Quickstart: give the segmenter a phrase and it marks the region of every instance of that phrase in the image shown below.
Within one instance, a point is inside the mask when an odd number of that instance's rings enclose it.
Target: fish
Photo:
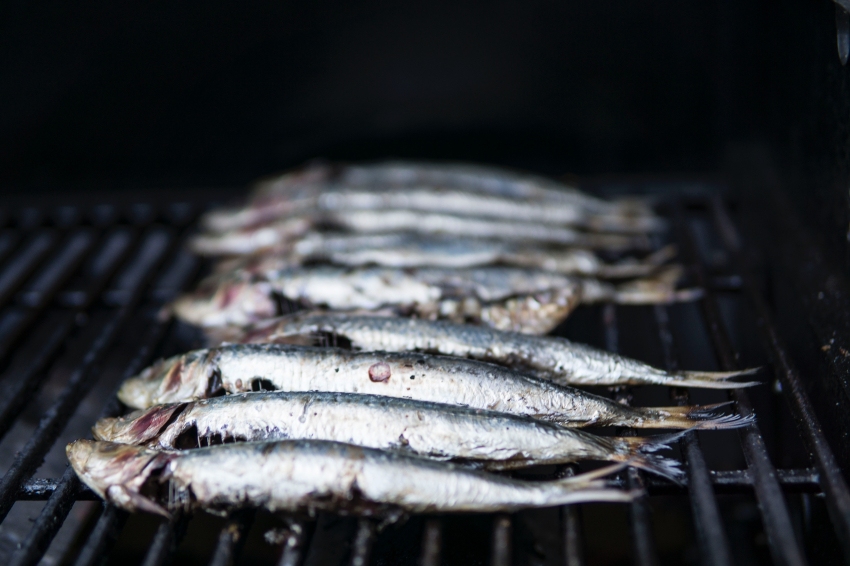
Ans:
[[[344,167],[316,164],[258,183],[249,204],[243,207],[211,211],[202,218],[202,225],[211,232],[224,232],[259,225],[291,214],[302,214],[310,210],[402,209],[435,212],[452,212],[463,215],[582,226],[589,229],[639,232],[663,230],[664,222],[653,213],[645,200],[631,199],[607,200],[591,196],[574,188],[542,178],[516,174],[493,168],[456,165],[385,163]]]
[[[119,399],[128,407],[142,409],[161,404],[207,398],[224,393],[241,393],[259,389],[287,391],[314,391],[376,395],[447,404],[527,416],[571,427],[600,426],[624,426],[636,428],[704,429],[735,428],[749,424],[750,420],[737,415],[720,415],[713,410],[721,405],[677,407],[630,407],[603,397],[536,378],[505,367],[468,359],[415,353],[361,352],[340,349],[271,344],[241,344],[198,350],[159,361],[123,383],[118,392]]]
[[[484,238],[504,241],[564,245],[612,251],[643,250],[650,248],[650,240],[643,234],[630,235],[587,232],[565,227],[547,225],[535,222],[481,218],[434,212],[423,212],[411,210],[390,209],[386,210],[362,210],[312,213],[273,221],[265,224],[223,232],[209,232],[196,235],[189,241],[190,250],[201,255],[241,255],[261,252],[289,245],[308,228],[329,228],[357,234],[376,234],[401,232],[430,235],[441,235],[470,238]]]
[[[663,231],[667,226],[662,219],[654,215],[632,216],[622,214],[591,212],[578,203],[527,202],[523,200],[434,187],[414,187],[402,190],[393,187],[362,190],[329,186],[312,194],[289,195],[275,199],[267,198],[243,207],[212,212],[202,220],[202,225],[212,232],[219,233],[248,228],[297,215],[338,213],[343,215],[357,211],[400,211],[426,213],[443,213],[462,217],[542,224],[549,226],[567,226],[595,232],[630,233],[637,234]]]
[[[684,371],[669,372],[630,358],[553,336],[536,336],[497,330],[489,327],[419,319],[305,311],[260,322],[250,327],[227,327],[207,329],[210,345],[215,346],[225,343],[292,343],[306,345],[336,344],[345,341],[357,350],[398,352],[413,351],[463,357],[504,365],[562,385],[585,386],[657,385],[725,389],[755,386],[760,382],[735,382],[728,379],[757,373],[758,367],[729,372]]]
[[[461,239],[432,236],[421,237],[405,233],[382,235],[331,235],[313,232],[288,246],[261,253],[223,259],[216,264],[215,272],[221,274],[237,271],[257,274],[300,266],[306,263],[328,262],[334,265],[355,267],[372,266],[404,268],[421,267],[465,268],[498,265],[513,266],[571,275],[581,275],[609,279],[633,278],[651,275],[676,255],[676,246],[666,246],[642,259],[627,258],[613,262],[605,262],[594,252],[584,249],[549,249],[532,246],[520,246],[480,239]]]
[[[222,515],[239,508],[263,508],[272,512],[306,512],[312,515],[319,511],[368,516],[399,516],[406,513],[489,512],[589,502],[629,502],[643,492],[607,488],[599,478],[623,468],[623,463],[580,475],[553,481],[535,482],[513,479],[418,457],[325,441],[286,441],[228,444],[180,452],[163,452],[142,447],[100,441],[78,440],[66,446],[66,455],[80,480],[106,501],[128,511],[144,511],[171,518],[174,513],[200,509]]]
[[[677,462],[652,454],[665,447],[672,437],[604,437],[538,420],[499,412],[375,395],[317,392],[288,392],[278,391],[235,394],[184,403],[159,405],[121,417],[100,419],[93,428],[94,439],[164,450],[177,450],[216,443],[302,439],[336,441],[378,449],[395,450],[439,460],[457,460],[475,463],[491,470],[568,463],[583,460],[620,461],[679,482],[682,474]]]
[[[667,266],[651,277],[627,281],[616,285],[599,279],[565,275],[538,270],[503,267],[484,267],[461,269],[437,268],[402,269],[369,267],[349,268],[326,266],[311,266],[271,270],[261,273],[239,271],[213,275],[202,282],[195,291],[179,297],[165,309],[188,323],[200,326],[244,325],[283,314],[280,304],[282,300],[312,308],[321,307],[340,310],[393,308],[400,312],[430,319],[449,319],[457,322],[476,321],[495,328],[538,334],[547,333],[564,320],[579,304],[610,301],[622,304],[652,304],[694,300],[702,295],[699,289],[675,289],[681,274],[681,266]]]

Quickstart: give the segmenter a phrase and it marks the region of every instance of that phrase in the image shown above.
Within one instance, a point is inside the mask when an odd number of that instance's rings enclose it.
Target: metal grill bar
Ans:
[[[754,480],[753,484],[767,535],[770,542],[769,548],[775,562],[780,564],[797,565],[806,564],[805,557],[797,541],[786,504],[775,476],[775,470],[770,460],[757,424],[752,424],[740,431],[745,457]],[[716,297],[712,290],[705,288],[704,296],[700,303],[710,336],[722,369],[728,371],[738,369],[735,356],[722,319]],[[701,286],[705,284],[706,279],[691,230],[680,230],[681,238],[691,262],[697,284]],[[742,390],[734,390],[731,395],[735,399],[739,412],[745,416],[753,415],[753,411],[748,394]],[[684,229],[680,216],[677,222]],[[677,216],[682,213],[679,208]]]
[[[61,515],[60,524],[74,503],[74,496],[80,487],[80,483],[72,469],[69,467],[57,486],[35,523],[27,538],[13,559],[15,565],[33,564],[38,561],[46,548],[41,546],[41,541],[50,541],[59,529],[55,519]],[[123,373],[123,380],[139,372],[150,358],[153,349],[164,335],[164,324],[153,324],[141,342],[142,346]],[[102,411],[98,418],[118,415],[120,408],[114,393],[110,401]],[[105,525],[98,533],[104,535],[114,531]],[[101,541],[91,541],[96,545],[101,545]],[[108,516],[115,517],[114,513]]]
[[[827,442],[821,426],[802,384],[798,373],[776,328],[771,311],[757,287],[754,278],[743,256],[743,251],[736,228],[719,200],[711,199],[709,203],[715,225],[725,247],[732,257],[743,280],[745,290],[756,311],[757,321],[765,346],[775,365],[777,374],[784,388],[785,394],[798,428],[813,458],[819,473],[820,484],[826,496],[825,501],[839,541],[843,546],[845,558],[850,562],[850,494],[834,455]]]
[[[231,515],[223,529],[220,531],[213,556],[209,563],[212,566],[231,566],[234,562],[244,544],[245,537],[253,521],[255,513],[252,509],[251,510],[238,511]]]
[[[440,563],[440,556],[442,533],[442,526],[439,520],[435,519],[426,520],[423,530],[422,539],[422,550],[420,556],[420,566],[438,566]]]
[[[720,566],[732,564],[730,547],[722,525],[720,515],[707,466],[697,438],[692,434],[687,434],[680,443],[687,462],[689,496],[701,553],[705,564]],[[665,362],[665,369],[672,372],[678,370],[678,365],[674,339],[669,326],[669,317],[666,306],[656,305],[654,312]],[[678,404],[685,405],[689,403],[689,395],[686,390],[674,390],[671,394]]]
[[[376,533],[376,525],[372,520],[363,518],[358,521],[357,528],[352,547],[351,557],[349,563],[353,566],[367,566],[371,555],[371,551],[374,541]]]
[[[584,562],[581,537],[581,524],[578,505],[568,505],[561,508],[561,513],[564,543],[563,547],[564,557],[564,562],[566,566],[582,566]],[[575,475],[575,466],[564,466],[556,473],[556,477],[566,477]]]
[[[276,566],[298,566],[301,564],[310,536],[313,525],[304,521],[293,521],[290,525],[289,533],[285,541],[281,557]]]
[[[171,521],[165,521],[160,524],[154,536],[153,540],[143,561],[143,566],[159,566],[163,564],[169,563],[172,556],[176,550],[179,541],[187,526],[188,521],[184,516],[180,516]]]
[[[45,413],[33,435],[22,450],[17,454],[13,463],[0,482],[0,520],[4,519],[14,502],[14,498],[21,484],[37,467],[83,398],[94,384],[97,376],[96,366],[114,340],[117,332],[129,318],[137,301],[141,298],[142,292],[152,273],[148,270],[132,283],[129,300],[104,326],[88,350],[81,365],[74,371],[69,379],[65,389]]]
[[[110,504],[104,504],[102,512],[91,534],[76,559],[75,566],[93,566],[100,563],[102,559],[109,551],[114,541],[118,536],[126,521],[127,513]]]
[[[511,542],[512,534],[512,521],[510,515],[504,514],[499,514],[494,517],[492,534],[491,553],[491,558],[490,562],[491,566],[511,566],[512,548]]]
[[[47,375],[45,370],[61,353],[61,348],[75,327],[77,316],[85,311],[99,295],[109,279],[120,267],[130,261],[131,256],[116,256],[113,252],[111,244],[114,240],[110,238],[104,248],[91,259],[91,270],[84,282],[85,286],[83,290],[78,292],[76,298],[76,310],[61,314],[59,320],[47,323],[50,334],[44,341],[39,351],[31,356],[29,366],[19,371],[14,369],[7,372],[6,381],[13,383],[0,401],[0,439],[6,434],[16,418],[25,408],[27,399],[40,387]],[[125,241],[129,247],[139,245],[140,234],[135,230],[132,238]],[[52,297],[44,299],[45,305]],[[60,289],[56,288],[53,294],[57,294]]]
[[[0,261],[14,269],[0,273],[0,291],[7,302],[16,295],[21,304],[7,309],[5,322],[0,322],[0,355],[26,335],[29,344],[39,344],[44,355],[6,371],[7,382],[15,383],[11,396],[0,399],[0,437],[11,428],[28,398],[41,387],[49,367],[61,356],[64,344],[82,326],[74,318],[100,298],[117,308],[91,342],[92,348],[84,358],[0,483],[0,520],[15,500],[48,501],[11,563],[32,565],[44,554],[75,501],[97,498],[77,481],[70,468],[61,479],[34,479],[30,477],[97,378],[97,369],[104,354],[141,303],[151,309],[177,292],[193,275],[197,263],[182,250],[176,250],[173,230],[163,230],[153,208],[135,210],[135,225],[151,224],[148,229],[111,229],[115,210],[104,216],[102,245],[68,230],[84,230],[78,214],[64,214],[53,228],[40,227],[46,217],[36,210],[17,224],[37,228],[38,232],[23,235],[24,247],[21,252],[11,252],[17,231],[0,232]],[[681,442],[689,476],[680,487],[633,469],[608,481],[612,487],[633,488],[643,485],[649,494],[689,494],[702,558],[706,564],[731,564],[731,554],[714,493],[756,493],[774,562],[800,565],[806,561],[797,542],[782,492],[826,492],[826,504],[840,540],[850,541],[850,496],[797,375],[779,339],[769,311],[741,257],[743,253],[735,231],[720,200],[701,201],[712,216],[725,247],[731,251],[742,277],[710,277],[698,260],[693,235],[680,208],[676,214],[699,282],[707,290],[701,312],[721,367],[734,369],[734,353],[722,321],[714,290],[742,290],[754,304],[767,351],[773,356],[797,424],[812,450],[814,468],[775,470],[769,460],[757,426],[741,434],[749,469],[726,472],[709,472],[694,433]],[[128,515],[111,506],[105,506],[77,556],[76,564],[102,563]],[[637,564],[658,564],[647,500],[642,498],[628,507]],[[250,513],[233,515],[216,538],[211,564],[231,564],[237,557],[252,523]],[[174,523],[161,522],[149,546],[145,564],[163,564],[171,559],[189,519],[183,518]],[[494,516],[490,559],[493,564],[510,564],[513,557],[513,516]],[[582,564],[579,506],[562,508],[564,559],[567,564]],[[363,519],[357,523],[348,560],[353,564],[368,564],[376,537],[374,521]],[[423,525],[419,563],[438,564],[442,552],[440,520],[431,518]],[[302,529],[293,531],[281,549],[279,565],[293,565],[303,562],[310,539],[308,523],[302,523]],[[667,369],[676,370],[678,358],[665,306],[653,309]],[[609,306],[602,311],[606,348],[616,352],[619,340],[615,307]],[[146,363],[163,335],[163,325],[157,339],[143,345],[123,374]],[[734,394],[743,413],[748,410],[748,395]],[[689,403],[688,396],[680,390],[673,394],[679,404]],[[119,407],[114,398],[103,411],[112,415]],[[557,474],[573,474],[574,467],[561,467]],[[52,235],[48,242],[35,245],[44,234]],[[618,395],[627,401],[631,391],[624,389]],[[88,268],[104,257],[99,270]],[[65,306],[68,310],[51,309],[47,315],[48,306]],[[63,240],[57,236],[68,232],[73,237]],[[71,247],[71,258],[59,261]],[[154,272],[161,274],[152,286]]]
[[[652,535],[648,502],[645,494],[633,501],[630,505],[630,519],[637,564],[644,566],[651,566],[659,563]],[[619,332],[617,323],[616,306],[612,303],[604,305],[602,312],[602,322],[604,330],[606,350],[615,353],[619,352]],[[627,484],[630,489],[642,490],[644,486],[643,474],[635,468],[629,467],[627,474]],[[631,393],[630,387],[622,387],[616,396],[618,401],[625,404],[629,404]],[[634,430],[622,429],[618,432],[623,435],[635,435]]]

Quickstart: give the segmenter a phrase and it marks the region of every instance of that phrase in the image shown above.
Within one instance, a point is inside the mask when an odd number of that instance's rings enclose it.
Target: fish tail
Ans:
[[[609,488],[603,478],[626,468],[629,464],[625,462],[620,462],[574,476],[566,477],[556,481],[555,487],[558,491],[555,498],[558,504],[564,504],[588,502],[629,502],[645,493],[641,490],[624,491],[622,490]]]
[[[753,415],[745,416],[737,414],[726,414],[718,413],[716,409],[730,404],[730,402],[716,404],[700,406],[690,406],[639,408],[635,409],[638,413],[634,419],[626,425],[636,428],[656,428],[713,430],[730,429],[745,427],[754,422]]]
[[[664,385],[684,387],[698,387],[712,389],[729,389],[755,386],[761,383],[757,381],[743,382],[726,381],[735,377],[752,375],[758,372],[761,368],[756,367],[742,370],[726,372],[716,372],[684,371],[673,374],[672,378],[663,382]]]
[[[615,302],[622,304],[652,304],[693,301],[702,297],[703,292],[700,288],[677,289],[676,285],[681,277],[683,269],[681,265],[672,265],[663,269],[657,274],[651,277],[625,283],[618,286],[614,289],[611,299]]]
[[[613,279],[637,277],[646,277],[651,275],[661,268],[665,263],[677,255],[677,250],[676,246],[671,244],[660,249],[641,260],[628,259],[613,263],[600,266],[598,274],[600,277]]]
[[[659,475],[681,485],[684,474],[678,461],[655,454],[657,451],[670,449],[669,444],[679,439],[685,432],[675,433],[645,437],[617,437],[611,438],[613,449],[612,459],[619,462],[624,462],[631,466]]]

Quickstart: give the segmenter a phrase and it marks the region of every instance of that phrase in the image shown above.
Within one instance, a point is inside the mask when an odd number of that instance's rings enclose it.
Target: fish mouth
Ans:
[[[170,513],[155,501],[161,493],[161,476],[168,463],[177,456],[149,450],[141,447],[117,444],[108,442],[85,440],[78,440],[66,446],[66,454],[71,465],[81,480],[103,499],[129,511],[146,511],[162,515],[170,518]]]

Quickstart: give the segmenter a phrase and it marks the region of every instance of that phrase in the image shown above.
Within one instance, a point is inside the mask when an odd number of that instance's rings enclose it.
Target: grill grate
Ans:
[[[45,501],[34,522],[21,531],[19,540],[3,540],[10,565],[35,564],[47,556],[49,562],[96,564],[107,559],[128,522],[129,515],[111,506],[94,504],[69,540],[60,545],[56,538],[77,502],[96,500],[69,469],[46,478],[44,460],[60,461],[64,443],[101,416],[118,414],[120,407],[113,393],[122,379],[136,373],[156,356],[192,341],[180,328],[156,317],[161,305],[194,282],[201,266],[181,245],[204,205],[173,204],[158,206],[28,209],[6,214],[0,240],[0,361],[5,369],[0,380],[0,442],[11,447],[0,483],[0,526],[8,539],[20,517],[10,514],[17,502]],[[709,435],[687,434],[678,446],[687,476],[681,487],[630,468],[610,482],[625,488],[645,487],[648,494],[627,506],[628,531],[605,536],[630,538],[630,561],[640,565],[668,564],[653,517],[658,498],[688,499],[695,540],[695,556],[683,560],[715,565],[750,562],[754,555],[743,553],[723,506],[729,497],[757,503],[768,559],[777,564],[804,564],[821,555],[813,547],[811,497],[822,494],[834,536],[850,559],[850,493],[777,326],[730,213],[719,197],[710,195],[668,204],[675,238],[695,283],[707,291],[689,320],[703,320],[702,335],[681,334],[676,324],[678,306],[586,308],[581,322],[567,321],[565,333],[594,316],[606,349],[617,351],[633,337],[632,321],[642,317],[640,328],[653,328],[659,364],[675,371],[686,350],[709,347],[721,370],[740,368],[736,327],[724,309],[727,294],[746,304],[761,338],[760,359],[769,359],[782,392],[734,391],[728,396],[742,414],[756,413],[758,421],[738,434],[746,468],[734,470],[710,470]],[[413,518],[409,523],[418,564],[464,563],[470,556],[500,566],[516,562],[586,564],[596,505],[565,506],[548,526],[558,549],[554,558],[535,551],[540,546],[518,515]],[[322,514],[317,521],[292,519],[284,535],[275,539],[277,564],[292,566],[305,563],[391,563],[384,548],[396,544],[371,519],[340,520]],[[247,511],[233,514],[206,540],[209,565],[233,564],[263,521],[259,514]],[[808,464],[777,468],[774,462],[785,461],[783,447],[771,448],[767,427],[777,424],[781,408],[763,416],[764,397],[784,399],[808,456]],[[146,565],[166,564],[174,557],[195,520],[181,515],[158,524],[143,542],[142,562]],[[466,533],[488,531],[489,548],[469,550]],[[668,393],[675,403],[687,404],[698,394],[679,389]],[[705,238],[717,243],[723,262],[707,257]],[[621,402],[643,394],[628,387],[613,392]],[[559,466],[553,473],[560,476],[575,474],[578,466]],[[793,444],[781,431],[778,443]]]

